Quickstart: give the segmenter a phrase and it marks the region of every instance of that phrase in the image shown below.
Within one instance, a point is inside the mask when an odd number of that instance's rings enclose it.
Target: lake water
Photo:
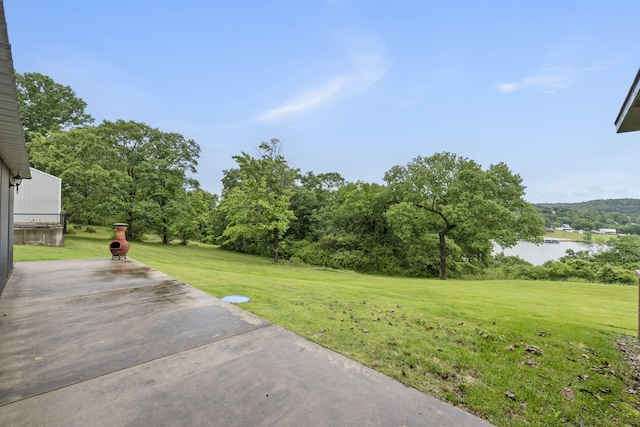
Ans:
[[[560,243],[545,243],[537,245],[530,242],[522,241],[517,243],[514,247],[503,249],[494,244],[494,255],[503,252],[508,256],[517,256],[535,265],[541,265],[550,260],[556,260],[566,255],[566,250],[571,248],[574,252],[588,250],[596,253],[606,249],[606,246],[598,245],[588,245],[584,243],[568,241],[560,241]]]

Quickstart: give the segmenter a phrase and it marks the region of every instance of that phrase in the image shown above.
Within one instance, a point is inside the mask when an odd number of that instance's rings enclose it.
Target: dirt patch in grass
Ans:
[[[627,388],[626,393],[629,404],[638,411],[640,411],[640,343],[636,338],[628,336],[620,336],[617,341],[618,348],[620,349],[624,356],[624,358],[630,368],[626,379]]]

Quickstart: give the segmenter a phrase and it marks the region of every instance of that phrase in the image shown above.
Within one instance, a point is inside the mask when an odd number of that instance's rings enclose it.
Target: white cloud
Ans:
[[[337,97],[347,84],[347,80],[344,75],[332,79],[323,86],[306,91],[297,97],[287,101],[283,105],[269,110],[258,116],[257,121],[274,121],[285,118],[293,114],[312,110],[328,102]]]
[[[570,66],[551,68],[543,70],[537,74],[523,78],[519,81],[495,84],[495,86],[501,93],[508,93],[531,87],[538,87],[549,93],[553,93],[571,86],[583,74],[596,71],[605,70],[611,67],[613,64],[603,64],[586,67],[577,68]]]
[[[496,84],[496,86],[500,91],[504,93],[508,93],[513,91],[517,89],[517,85],[513,83],[506,83],[502,84]]]
[[[379,52],[371,55],[363,55],[354,57],[354,70],[331,78],[323,85],[305,91],[297,96],[286,101],[281,105],[268,110],[259,115],[255,120],[263,122],[273,122],[288,119],[296,115],[309,112],[345,98],[357,96],[365,92],[386,74],[387,66],[385,59]]]
[[[557,69],[555,70],[547,70],[539,74],[524,78],[518,81],[514,82],[496,84],[495,86],[503,93],[508,93],[523,89],[530,87],[539,87],[546,91],[554,92],[569,87],[573,76],[578,71]]]

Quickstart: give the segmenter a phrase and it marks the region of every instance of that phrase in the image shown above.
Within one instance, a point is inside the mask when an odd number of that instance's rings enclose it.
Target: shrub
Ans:
[[[629,285],[633,285],[638,283],[638,280],[633,272],[620,267],[615,266],[606,264],[600,268],[596,274],[596,280],[603,283],[611,283]]]
[[[595,279],[597,269],[596,265],[592,262],[588,261],[584,259],[575,258],[566,260],[565,263],[571,271],[571,276],[577,278],[585,279],[585,280],[593,282]]]
[[[560,281],[564,281],[569,279],[572,275],[572,271],[570,267],[566,264],[562,262],[548,262],[544,264],[547,275],[548,280]]]

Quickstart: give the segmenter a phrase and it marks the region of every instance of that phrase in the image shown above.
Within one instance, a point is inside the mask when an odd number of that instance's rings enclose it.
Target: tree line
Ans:
[[[122,119],[93,125],[94,119],[85,111],[86,105],[71,89],[37,73],[15,74],[28,151],[34,167],[63,179],[63,207],[73,221],[85,224],[130,223],[128,238],[139,241],[147,234],[159,235],[163,243],[198,241],[217,244],[226,249],[327,267],[380,274],[445,278],[487,273],[492,268],[510,274],[492,255],[494,242],[506,248],[523,239],[539,242],[546,226],[559,222],[577,224],[579,216],[566,207],[534,206],[525,201],[523,180],[503,163],[483,167],[473,160],[448,152],[416,157],[404,165],[393,165],[382,177],[382,183],[348,182],[338,173],[303,172],[290,166],[284,154],[284,144],[277,139],[262,142],[254,155],[243,152],[233,157],[236,166],[224,171],[221,195],[212,194],[200,188],[195,177],[200,148],[196,142],[177,133],[165,132],[142,123]],[[619,226],[624,219],[614,213],[600,213],[597,221],[591,212],[574,211],[604,228],[610,218]],[[574,255],[570,259],[574,264],[587,257]],[[529,273],[530,278],[543,278],[540,274]]]
[[[546,203],[536,204],[539,213],[543,216],[547,227],[558,227],[564,224],[570,224],[574,230],[588,231],[605,228],[616,229],[618,233],[640,235],[640,199],[616,199],[598,200],[576,203]]]
[[[62,179],[62,207],[72,222],[88,224],[129,223],[128,234],[132,240],[141,240],[145,233],[155,233],[166,243],[175,238],[187,239],[197,234],[198,229],[207,227],[209,213],[216,203],[215,196],[200,190],[197,180],[192,178],[196,171],[200,148],[196,142],[177,133],[165,132],[142,123],[124,120],[106,121],[93,126],[94,118],[85,111],[86,104],[70,87],[62,85],[39,73],[16,73],[18,98],[28,154],[32,166]]]
[[[223,188],[219,206],[214,212],[216,226],[213,230],[213,241],[224,248],[271,257],[276,261],[282,257],[320,266],[382,274],[417,276],[436,276],[444,280],[449,275],[470,274],[487,268],[492,262],[493,241],[505,247],[514,245],[520,239],[540,239],[544,231],[543,222],[533,206],[523,199],[524,189],[521,178],[502,163],[484,169],[474,161],[448,152],[437,153],[429,157],[416,157],[405,165],[393,166],[384,176],[384,184],[345,181],[338,173],[303,173],[289,166],[283,154],[281,141],[273,139],[259,145],[257,157],[244,153],[234,156],[237,167],[224,171]]]

